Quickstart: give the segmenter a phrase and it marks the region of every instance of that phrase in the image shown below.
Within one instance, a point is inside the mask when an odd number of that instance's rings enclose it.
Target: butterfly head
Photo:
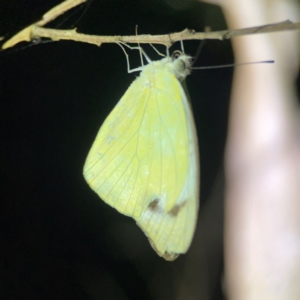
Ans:
[[[192,57],[185,54],[180,51],[176,50],[178,51],[174,51],[172,55],[172,68],[174,73],[178,80],[183,81],[186,77],[188,75],[191,73],[192,61]]]

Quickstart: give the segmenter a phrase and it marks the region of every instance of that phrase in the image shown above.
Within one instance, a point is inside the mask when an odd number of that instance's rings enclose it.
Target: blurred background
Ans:
[[[222,173],[223,154],[226,137],[228,109],[233,68],[194,71],[187,79],[198,134],[201,162],[201,201],[197,229],[190,251],[173,262],[166,262],[153,251],[146,237],[133,220],[120,214],[100,200],[84,181],[82,170],[86,156],[99,129],[104,120],[138,74],[127,74],[126,58],[118,45],[104,43],[100,48],[92,45],[68,41],[52,42],[41,41],[40,43],[21,44],[12,49],[0,52],[0,75],[1,195],[0,226],[1,243],[0,250],[0,299],[206,299],[217,300],[222,299],[223,261],[223,191],[224,179]],[[214,31],[226,29],[225,20],[219,7],[193,1],[148,0],[94,0],[72,10],[51,23],[47,27],[66,29],[77,28],[78,32],[99,35],[134,35],[136,24],[140,34],[166,34],[180,31],[187,28],[202,32],[207,25]],[[41,18],[44,13],[62,1],[20,0],[1,0],[0,5],[0,36],[8,38],[25,27]],[[195,66],[210,66],[234,63],[230,41],[207,41]],[[188,41],[184,43],[186,54],[195,55],[200,41]],[[140,65],[139,53],[128,50],[132,68]],[[161,59],[150,46],[144,46],[152,60]],[[165,54],[165,47],[157,46],[161,52]],[[175,44],[172,49],[180,49],[180,44]]]

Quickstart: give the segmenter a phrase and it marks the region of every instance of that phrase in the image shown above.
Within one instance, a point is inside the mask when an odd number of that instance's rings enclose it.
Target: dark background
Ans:
[[[217,174],[222,164],[227,125],[228,106],[233,68],[195,71],[186,79],[192,101],[199,142],[201,161],[201,206],[196,234],[189,252],[173,262],[166,262],[153,251],[144,235],[133,220],[120,214],[100,200],[84,181],[82,170],[86,156],[102,123],[138,73],[127,74],[126,58],[118,45],[106,43],[100,47],[67,41],[32,44],[23,43],[14,48],[0,53],[1,206],[0,211],[0,232],[1,236],[0,253],[0,299],[205,299],[222,300],[222,269],[223,177]],[[224,18],[218,7],[193,1],[155,0],[93,0],[80,18],[87,4],[74,14],[68,13],[46,26],[67,29],[73,28],[75,21],[79,32],[100,35],[135,35],[135,25],[139,26],[139,34],[165,34],[180,31],[186,28],[203,31],[205,26],[210,26],[214,31],[227,29]],[[0,35],[8,38],[31,23],[35,22],[47,11],[61,1],[21,0],[2,0],[0,4]],[[230,41],[207,41],[196,64],[198,66],[209,66],[233,63]],[[186,53],[194,55],[199,45],[198,41],[188,41],[184,43]],[[128,50],[131,66],[136,67],[140,65],[138,52]],[[148,55],[154,60],[161,58],[150,47],[145,46]],[[178,49],[181,45],[175,44],[172,49]],[[165,47],[158,47],[165,54]]]

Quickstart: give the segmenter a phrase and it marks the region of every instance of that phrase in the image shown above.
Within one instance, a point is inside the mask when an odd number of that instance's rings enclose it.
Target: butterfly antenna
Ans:
[[[191,69],[195,70],[212,69],[224,68],[231,67],[246,65],[255,64],[271,64],[275,62],[274,60],[265,60],[267,61],[250,62],[241,63],[233,64],[229,64],[217,66],[198,67],[194,67]]]
[[[198,59],[206,42],[206,40],[202,40],[199,45],[197,49],[196,53],[194,57],[194,62],[192,63],[195,63]]]

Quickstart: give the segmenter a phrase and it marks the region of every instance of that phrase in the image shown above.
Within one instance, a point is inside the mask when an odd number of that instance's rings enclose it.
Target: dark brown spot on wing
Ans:
[[[170,210],[169,215],[173,217],[176,217],[181,209],[183,208],[181,207],[184,207],[186,203],[186,201],[185,201],[179,205],[176,205]]]
[[[151,202],[150,201],[150,205],[149,203],[147,210],[148,209],[152,211],[156,211],[158,208],[159,198],[157,198]]]

